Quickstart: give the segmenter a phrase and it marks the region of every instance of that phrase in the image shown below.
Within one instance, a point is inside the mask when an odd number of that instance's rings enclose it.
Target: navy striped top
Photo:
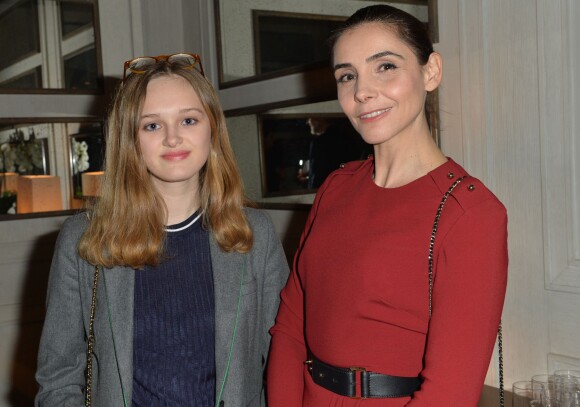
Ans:
[[[203,228],[198,212],[184,222],[168,227],[165,252],[167,258],[160,265],[135,271],[134,322],[133,379],[132,405],[152,407],[161,406],[186,406],[213,407],[215,403],[214,298],[209,241],[209,232]]]

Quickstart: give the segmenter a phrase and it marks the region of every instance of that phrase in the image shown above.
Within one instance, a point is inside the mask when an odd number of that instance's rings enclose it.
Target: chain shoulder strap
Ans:
[[[90,407],[92,402],[91,396],[92,384],[92,367],[94,344],[94,322],[97,294],[97,288],[100,269],[99,266],[95,266],[94,278],[93,281],[91,305],[90,312],[89,331],[87,345],[87,362],[85,378],[85,407]]]
[[[433,259],[435,239],[439,224],[439,220],[444,206],[449,196],[455,188],[466,176],[462,176],[455,181],[444,195],[439,205],[434,221],[430,239],[428,262],[429,268],[429,272],[428,276],[429,282],[429,318],[431,318],[432,312],[432,294],[434,277],[433,274]]]
[[[505,402],[504,389],[503,366],[503,351],[502,328],[501,320],[498,329],[498,361],[499,371],[498,375],[499,381],[499,403],[500,407],[504,407]]]
[[[449,196],[455,188],[467,176],[462,176],[455,181],[444,195],[439,205],[434,221],[430,239],[429,252],[428,258],[429,272],[428,276],[429,282],[429,318],[431,318],[432,312],[432,295],[434,278],[433,271],[434,246],[436,234],[438,229],[440,217],[444,206]],[[503,354],[502,331],[501,321],[498,330],[498,350],[499,372],[499,406],[504,407],[505,402],[503,376]]]

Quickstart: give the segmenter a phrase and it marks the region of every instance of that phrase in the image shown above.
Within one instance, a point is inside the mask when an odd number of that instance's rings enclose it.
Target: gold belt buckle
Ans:
[[[359,380],[358,386],[357,383],[357,372],[364,373],[362,372],[367,372],[367,369],[363,367],[351,366],[353,367],[349,367],[349,370],[355,373],[355,395],[350,397],[350,398],[355,399],[364,399],[368,398],[366,396],[362,397],[362,380]],[[359,389],[361,395],[359,396],[356,395],[356,390]],[[358,375],[359,377],[360,379],[360,375]]]

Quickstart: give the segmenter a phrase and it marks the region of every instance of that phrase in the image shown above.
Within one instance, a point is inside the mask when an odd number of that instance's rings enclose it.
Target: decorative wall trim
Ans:
[[[552,373],[557,370],[569,369],[572,370],[580,370],[580,359],[562,355],[554,354],[550,353],[548,356],[548,372]]]

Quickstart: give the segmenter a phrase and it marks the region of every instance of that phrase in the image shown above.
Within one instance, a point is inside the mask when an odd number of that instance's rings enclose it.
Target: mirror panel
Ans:
[[[50,166],[48,152],[48,139],[46,134],[43,129],[37,126],[33,126],[28,128],[16,128],[8,132],[0,132],[0,168],[1,172],[17,173],[21,175],[46,175],[50,173]]]
[[[17,2],[10,7],[9,2],[3,2],[0,11],[0,51],[4,57],[0,59],[0,69],[4,70],[15,62],[21,60],[30,55],[40,52],[40,41],[39,32],[38,9],[35,0],[26,0]],[[18,46],[12,46],[14,39],[17,39]]]
[[[328,60],[328,48],[325,41],[344,19],[343,17],[296,13],[256,10],[252,10],[253,42],[255,44],[254,63],[256,75],[260,75],[287,70],[294,68],[307,66],[318,63],[323,63]]]
[[[97,119],[57,119],[53,122],[37,119],[30,119],[24,122],[18,120],[0,119],[0,220],[6,219],[4,215],[19,216],[25,214],[83,208],[85,201],[85,178],[92,184],[91,191],[96,191],[95,184],[99,179],[93,175],[100,171],[104,161],[104,147],[103,124]]]
[[[342,0],[214,0],[218,46],[218,63],[220,88],[225,88],[327,65],[329,52],[326,41],[332,29],[358,9],[366,5],[386,3],[402,9],[412,14],[429,25],[434,42],[437,38],[436,27],[436,0],[396,0],[392,1]]]
[[[344,114],[340,113],[321,113],[314,111],[310,113],[293,113],[261,114],[257,115],[260,147],[262,190],[263,197],[296,195],[316,192],[328,175],[342,164],[351,161],[364,159],[373,151],[371,146],[363,141]]]
[[[245,187],[247,196],[253,201],[261,203],[312,203],[317,188],[308,188],[307,179],[300,180],[300,165],[299,160],[303,159],[302,167],[307,158],[310,144],[313,137],[310,133],[307,121],[308,117],[317,116],[328,117],[340,121],[343,116],[337,101],[328,101],[294,106],[276,109],[267,109],[242,115],[226,118],[228,131]],[[275,157],[278,151],[283,157]]]
[[[73,35],[73,33],[92,28],[94,18],[93,13],[93,5],[89,2],[69,2],[60,2],[61,30],[61,34],[63,38],[67,38]]]
[[[102,171],[104,160],[104,153],[105,145],[102,130],[100,127],[85,128],[80,129],[79,133],[73,134],[70,137],[71,170],[72,191],[75,199],[81,199],[90,196],[96,196],[98,192],[98,184],[102,175]],[[92,178],[95,182],[90,182]]]
[[[55,1],[33,0],[1,0],[0,5],[0,87],[0,92],[5,93],[58,90],[74,93],[94,93],[102,90],[102,82],[99,55],[99,45],[97,15],[97,0],[61,0]]]

